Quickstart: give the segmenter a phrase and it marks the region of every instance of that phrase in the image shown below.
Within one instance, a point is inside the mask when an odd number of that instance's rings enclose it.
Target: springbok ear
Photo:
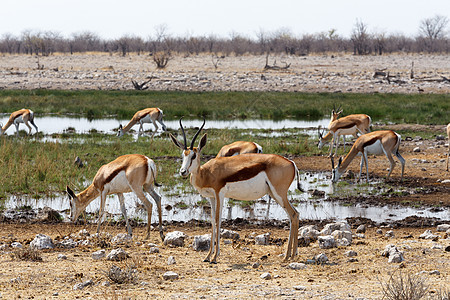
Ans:
[[[334,157],[329,158],[331,159],[332,170],[334,170],[334,166],[335,168],[334,163]]]
[[[121,124],[119,126],[119,130],[122,130],[123,128]]]
[[[186,149],[185,148],[170,132],[169,135],[172,141],[175,145],[176,146],[182,150]]]
[[[69,186],[66,186],[66,190],[70,198],[76,198],[75,193],[71,190]]]
[[[205,133],[202,137],[199,143],[198,149],[199,151],[199,153],[206,144],[207,140],[207,134]]]

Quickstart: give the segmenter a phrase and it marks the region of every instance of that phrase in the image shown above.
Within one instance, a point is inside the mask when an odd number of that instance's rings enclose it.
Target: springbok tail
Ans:
[[[295,162],[291,160],[291,162],[292,162],[295,169],[295,174],[297,178],[297,189],[302,192],[304,192],[304,190],[301,185],[300,180],[300,176],[298,168],[295,163]]]
[[[152,173],[153,181],[154,186],[159,187],[162,185],[156,182],[155,170],[154,172],[153,168],[150,168]]]

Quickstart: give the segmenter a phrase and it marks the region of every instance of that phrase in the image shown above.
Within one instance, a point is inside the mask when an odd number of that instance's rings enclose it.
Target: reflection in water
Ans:
[[[104,119],[98,119],[90,120],[86,118],[79,118],[59,116],[36,116],[35,122],[38,127],[40,132],[44,134],[62,133],[69,128],[73,129],[78,133],[87,133],[92,129],[109,134],[115,134],[120,124],[127,124],[130,120]],[[214,128],[221,129],[225,128],[246,129],[258,129],[267,128],[271,129],[296,128],[316,128],[320,125],[327,128],[329,122],[329,118],[315,121],[287,120],[276,121],[270,120],[259,120],[255,119],[243,120],[238,120],[234,119],[228,120],[208,120],[205,128]],[[185,127],[198,127],[202,122],[202,120],[182,120]],[[163,121],[168,128],[176,130],[179,128],[179,120]],[[153,124],[144,124],[144,130],[154,130]],[[0,121],[9,119],[9,115],[4,114],[0,114]],[[132,129],[137,130],[139,125],[135,125]],[[161,126],[159,126],[159,132],[161,132]]]
[[[384,189],[374,188],[376,185],[355,185],[341,186],[334,190],[330,182],[329,173],[302,174],[302,184],[305,190],[309,190],[310,192],[302,193],[295,189],[296,183],[291,186],[289,198],[299,213],[300,220],[317,220],[330,219],[343,220],[348,217],[365,217],[379,223],[388,219],[395,220],[401,220],[408,216],[419,215],[426,217],[434,217],[444,220],[450,220],[450,212],[445,210],[437,212],[426,209],[418,209],[410,207],[374,206],[370,207],[358,204],[349,206],[339,202],[325,200],[330,195],[335,194],[344,195],[377,194],[384,193]],[[184,194],[174,195],[174,188],[170,192],[171,196],[167,196],[161,188],[156,188],[157,192],[162,196],[163,220],[171,221],[210,220],[210,209],[199,204],[201,198],[199,194]],[[285,212],[274,200],[268,201],[268,195],[261,200],[256,201],[253,205],[243,208],[239,205],[240,201],[234,201],[230,204],[225,198],[224,208],[222,215],[223,219],[233,219],[240,218],[258,220],[289,220]],[[67,195],[55,198],[35,199],[13,196],[9,197],[5,204],[6,209],[24,206],[30,206],[35,209],[47,206],[62,213],[67,218],[69,203]],[[141,209],[140,201],[133,192],[125,194],[127,211],[130,218],[137,218],[147,221],[145,209]],[[108,196],[105,210],[115,217],[121,217],[119,201],[116,195]],[[98,211],[100,203],[99,198],[89,204],[85,211],[93,213]],[[311,195],[311,190],[317,190],[325,193],[324,198],[318,198]],[[152,215],[152,223],[157,221],[156,205],[154,205],[155,210]],[[185,204],[185,209],[175,208],[180,203]],[[169,210],[164,208],[167,204],[173,207]]]

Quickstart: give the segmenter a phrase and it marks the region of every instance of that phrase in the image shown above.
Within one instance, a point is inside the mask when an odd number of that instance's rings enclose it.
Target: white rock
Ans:
[[[48,249],[52,249],[55,247],[53,242],[51,238],[49,236],[41,234],[37,234],[34,240],[30,243],[30,247],[33,249],[39,249],[37,250]]]
[[[193,250],[198,251],[205,251],[209,250],[211,242],[211,235],[209,234],[204,234],[206,235],[202,235],[194,236],[194,240],[192,246]]]
[[[22,248],[23,247],[21,243],[19,242],[13,242],[12,244],[11,242],[11,247],[14,248]]]
[[[296,270],[305,269],[307,268],[307,265],[303,263],[301,263],[293,262],[288,265],[288,268]]]
[[[166,280],[171,280],[178,279],[179,275],[176,273],[172,271],[167,271],[167,272],[163,274],[163,278]]]
[[[155,254],[160,252],[160,249],[157,247],[152,247],[149,249],[149,253],[151,254]]]
[[[308,226],[303,226],[300,228],[299,229],[299,238],[307,238],[311,241],[316,241],[320,233],[315,225],[306,225]]]
[[[392,238],[395,236],[394,233],[394,231],[392,230],[390,230],[385,233],[385,237]]]
[[[127,242],[132,241],[132,236],[128,234],[124,233],[119,233],[111,239],[111,243],[116,244],[125,244]]]
[[[85,288],[86,287],[93,285],[95,283],[91,280],[88,280],[82,283],[75,284],[73,287],[73,290],[81,290]]]
[[[118,248],[113,250],[106,256],[107,260],[118,261],[125,260],[128,256],[128,254],[123,250],[124,249]]]
[[[346,239],[350,244],[352,241],[352,235],[351,231],[350,231],[334,230],[331,235],[336,239],[334,240]]]
[[[75,248],[78,244],[73,239],[69,238],[70,239],[66,239],[60,242],[59,245],[60,247],[68,249]]]
[[[172,265],[176,264],[176,260],[175,260],[174,256],[169,256],[167,262],[168,265]]]
[[[351,232],[351,228],[349,224],[345,222],[336,222],[334,223],[330,223],[325,225],[324,227],[320,232],[321,235],[331,235],[334,231],[339,230],[343,231],[347,231]]]
[[[315,256],[315,260],[317,263],[321,263],[322,264],[328,262],[328,258],[326,254],[322,253],[320,254],[319,254]]]
[[[441,224],[437,226],[437,231],[440,232],[445,232],[450,229],[450,224]]]
[[[365,233],[366,231],[366,227],[363,223],[361,226],[360,224],[356,230],[356,233]]]
[[[255,236],[255,244],[258,245],[268,245],[269,241],[270,233],[266,233],[264,234],[260,234],[262,235]]]
[[[348,250],[350,251],[347,251],[343,254],[348,257],[352,257],[357,256],[357,252],[352,250]]]
[[[403,256],[401,252],[398,252],[394,253],[390,255],[389,256],[388,262],[391,263],[399,263],[403,261],[404,261],[404,260]]]
[[[60,260],[67,260],[67,256],[63,254],[58,254],[57,259]]]
[[[225,229],[221,229],[221,238],[237,240],[240,239],[240,234],[235,231]]]
[[[270,273],[266,272],[267,273],[263,273],[260,277],[261,279],[270,280],[272,277]]]
[[[174,232],[169,232],[165,237],[164,241],[164,245],[166,245],[174,247],[183,247],[184,245],[184,241],[187,236],[186,234],[180,231],[172,231]]]
[[[105,257],[106,257],[106,251],[104,249],[100,249],[102,250],[99,250],[91,254],[92,259],[97,260],[101,259]]]
[[[326,249],[333,248],[337,247],[336,241],[333,236],[329,235],[325,236],[320,236],[318,237],[319,247],[323,249]]]
[[[306,287],[305,286],[297,285],[298,286],[293,286],[294,289],[300,291],[305,291],[306,289]]]

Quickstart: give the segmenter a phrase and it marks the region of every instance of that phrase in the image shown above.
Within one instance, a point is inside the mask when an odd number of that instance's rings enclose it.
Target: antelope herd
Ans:
[[[255,142],[247,141],[236,141],[221,148],[216,157],[202,165],[200,161],[201,152],[207,143],[207,133],[202,136],[197,147],[193,145],[204,127],[206,120],[192,138],[189,147],[181,118],[179,123],[184,142],[181,142],[169,132],[169,136],[175,146],[182,150],[182,163],[178,173],[183,177],[190,176],[190,182],[200,195],[209,199],[211,207],[212,236],[209,251],[204,261],[212,263],[216,263],[220,253],[220,228],[225,197],[240,200],[256,200],[267,194],[274,199],[285,210],[290,222],[289,238],[284,260],[290,259],[297,254],[298,240],[299,214],[288,198],[288,191],[292,183],[296,178],[297,188],[301,190],[299,171],[294,162],[276,154],[262,154],[262,147]],[[99,233],[104,211],[106,196],[117,193],[121,210],[126,223],[128,234],[133,234],[127,216],[123,193],[134,192],[147,210],[148,221],[146,239],[150,234],[150,227],[153,205],[147,198],[144,192],[148,193],[156,203],[158,212],[160,238],[164,240],[162,225],[161,198],[155,190],[157,169],[152,159],[140,154],[121,155],[111,162],[104,165],[99,169],[92,182],[85,190],[76,195],[68,185],[66,189],[70,199],[70,218],[74,223],[92,200],[100,196],[100,206],[97,229]],[[319,140],[318,147],[321,149],[326,141],[331,139],[329,151],[332,168],[332,182],[336,183],[355,157],[361,155],[359,179],[361,180],[363,166],[366,165],[366,181],[369,182],[368,154],[384,154],[389,159],[390,167],[386,179],[389,179],[395,165],[394,156],[401,162],[401,180],[403,180],[405,160],[399,153],[401,136],[394,131],[388,130],[370,132],[371,118],[365,114],[355,114],[339,118],[342,109],[333,109],[327,133],[319,129]],[[122,136],[134,126],[139,123],[138,137],[143,133],[143,123],[153,123],[155,128],[151,136],[152,140],[159,127],[156,122],[160,123],[164,132],[167,128],[163,121],[163,111],[158,108],[147,108],[137,112],[125,127],[119,126],[118,137]],[[28,127],[30,136],[32,128],[29,123],[39,132],[34,122],[34,112],[28,109],[22,109],[12,113],[5,125],[1,125],[1,136],[13,123],[16,128],[16,135],[19,136],[19,124],[23,123]],[[352,135],[357,139],[344,159],[340,158],[335,167],[334,156],[337,152],[340,136],[344,136],[344,152],[345,150],[345,135]],[[446,162],[446,170],[449,171],[450,146]],[[448,139],[450,144],[450,122],[447,126]]]

